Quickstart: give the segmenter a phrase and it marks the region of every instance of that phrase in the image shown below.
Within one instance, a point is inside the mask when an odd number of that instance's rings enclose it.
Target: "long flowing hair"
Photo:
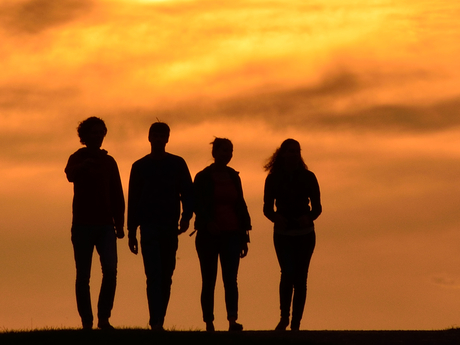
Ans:
[[[286,151],[289,145],[294,144],[298,145],[300,150],[300,144],[297,140],[289,138],[283,141],[280,147],[276,149],[276,150],[264,166],[264,170],[268,172],[269,174],[273,173],[277,173],[283,170],[283,163],[284,165],[283,155]],[[300,157],[299,164],[299,168],[302,169],[309,170],[303,159],[301,155]]]

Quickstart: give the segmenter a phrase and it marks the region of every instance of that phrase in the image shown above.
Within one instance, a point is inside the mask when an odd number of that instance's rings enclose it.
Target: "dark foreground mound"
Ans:
[[[0,345],[7,345],[13,344],[18,345],[26,344],[43,345],[61,344],[72,345],[102,345],[106,344],[115,345],[119,344],[150,345],[191,345],[195,344],[204,345],[269,345],[280,344],[331,345],[335,344],[342,345],[359,345],[363,344],[382,345],[400,344],[447,345],[460,344],[460,329],[455,329],[440,331],[301,331],[297,332],[247,331],[237,333],[221,332],[210,333],[195,331],[178,331],[152,332],[148,330],[120,329],[115,331],[43,330],[20,332],[6,332],[0,333]]]

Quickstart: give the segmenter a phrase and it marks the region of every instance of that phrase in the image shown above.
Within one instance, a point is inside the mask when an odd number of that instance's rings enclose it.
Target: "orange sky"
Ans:
[[[172,129],[168,150],[185,158],[193,175],[212,162],[209,143],[215,135],[231,138],[235,145],[234,158],[230,165],[240,171],[254,229],[248,257],[242,261],[240,271],[240,320],[247,329],[273,329],[279,318],[277,290],[280,270],[273,249],[271,224],[262,216],[263,162],[287,136],[301,141],[304,159],[320,181],[324,212],[317,222],[317,245],[310,269],[308,298],[302,329],[438,329],[460,325],[460,71],[458,67],[460,31],[460,5],[452,1],[329,0],[319,1],[232,1],[229,5],[216,1],[78,0],[3,0],[0,4],[0,175],[0,329],[24,329],[48,327],[78,327],[80,323],[74,299],[74,265],[70,234],[72,185],[66,181],[63,170],[69,155],[80,147],[75,129],[79,121],[91,115],[101,116],[110,128],[104,146],[118,162],[126,193],[131,164],[148,152],[147,129],[156,118],[169,123]],[[199,304],[200,276],[193,238],[182,235],[166,327],[180,329],[203,329]],[[119,241],[119,281],[112,322],[117,327],[147,327],[148,317],[142,259],[129,253],[126,239]],[[226,324],[221,282],[217,282],[216,327],[224,330]],[[99,286],[100,269],[96,259],[92,282],[94,299]]]

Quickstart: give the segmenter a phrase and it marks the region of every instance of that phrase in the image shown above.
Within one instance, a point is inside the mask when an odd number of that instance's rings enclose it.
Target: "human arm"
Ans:
[[[132,253],[137,254],[138,252],[137,229],[140,223],[139,216],[139,206],[142,187],[141,179],[137,167],[133,164],[130,175],[128,195],[128,218],[127,222],[128,226],[128,245]]]
[[[241,243],[240,258],[243,258],[247,256],[248,250],[248,244],[247,242],[243,242]]]
[[[120,239],[124,238],[125,235],[124,230],[124,225],[125,203],[123,189],[120,176],[118,167],[114,159],[112,165],[111,177],[110,194],[112,211],[112,215],[114,220],[116,236]]]
[[[193,183],[191,177],[189,170],[184,160],[182,160],[182,164],[180,178],[180,194],[181,198],[182,210],[181,218],[179,223],[179,227],[178,234],[181,234],[187,231],[189,227],[190,221],[193,215],[194,203]]]
[[[311,220],[312,221],[316,220],[322,212],[322,208],[321,201],[319,184],[316,177],[312,172],[311,174],[311,179],[312,191],[310,197],[311,210],[309,214],[309,216]]]
[[[266,179],[264,189],[264,198],[263,213],[269,220],[273,222],[276,228],[280,230],[285,230],[287,227],[287,219],[282,215],[274,210],[275,204],[275,179],[273,175],[269,174]]]

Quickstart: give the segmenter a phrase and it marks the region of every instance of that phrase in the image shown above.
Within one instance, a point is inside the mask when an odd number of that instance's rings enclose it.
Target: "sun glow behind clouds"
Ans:
[[[0,301],[0,309],[17,311],[0,315],[0,327],[28,328],[31,317],[43,323],[36,326],[79,326],[74,303],[72,254],[69,234],[72,185],[66,181],[63,171],[68,155],[80,147],[74,127],[85,117],[95,115],[104,118],[110,130],[103,146],[117,159],[126,191],[131,163],[148,152],[147,129],[156,118],[171,124],[172,132],[168,150],[185,157],[193,175],[211,162],[210,144],[214,136],[230,137],[236,147],[231,165],[240,171],[254,225],[250,254],[241,267],[242,322],[250,329],[270,329],[278,322],[277,289],[279,272],[271,241],[271,224],[262,216],[263,162],[287,136],[300,140],[306,162],[317,175],[323,192],[324,213],[318,220],[318,246],[313,259],[305,323],[311,329],[428,329],[449,327],[457,322],[460,299],[444,293],[447,287],[456,285],[460,258],[454,244],[458,242],[460,129],[459,14],[460,4],[452,1],[338,1],[230,1],[60,0],[3,1],[0,5],[0,145],[0,192],[2,240],[0,244],[0,267],[0,295],[9,297]],[[192,238],[182,237],[168,323],[187,329],[201,328],[198,266]],[[120,274],[113,323],[118,326],[145,326],[147,319],[145,288],[141,259],[130,254],[124,239],[120,243]],[[222,295],[216,299],[216,327],[226,327]],[[23,18],[33,18],[37,4],[51,11],[29,23]],[[52,268],[58,257],[60,267],[37,278],[36,268]],[[54,290],[67,291],[58,297],[64,307],[56,307]],[[183,310],[184,296],[191,296],[191,307]],[[18,290],[32,297],[21,300]]]

